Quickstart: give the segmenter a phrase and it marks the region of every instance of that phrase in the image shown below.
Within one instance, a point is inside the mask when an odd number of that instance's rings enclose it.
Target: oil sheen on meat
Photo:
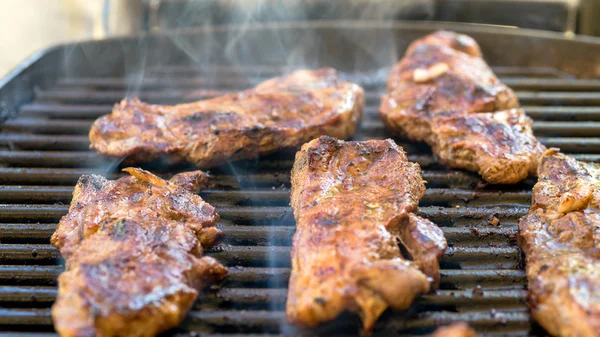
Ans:
[[[580,162],[559,152],[555,149],[549,149],[541,158],[538,170],[538,182],[533,189],[532,206],[528,214],[519,222],[519,243],[526,256],[526,270],[529,286],[531,309],[535,318],[551,335],[563,337],[571,336],[588,337],[600,335],[600,165]]]
[[[379,316],[388,307],[400,310],[408,308],[416,297],[436,287],[439,281],[439,259],[447,247],[442,231],[435,224],[414,214],[425,189],[419,165],[408,161],[405,152],[391,140],[374,140],[358,142],[346,142],[329,137],[322,137],[305,144],[297,154],[292,172],[291,203],[296,221],[296,232],[293,239],[291,275],[286,310],[288,320],[299,326],[312,327],[335,318],[345,311],[355,312],[361,316],[365,330],[370,330]],[[408,256],[402,255],[398,242],[405,246]]]
[[[92,148],[103,154],[120,157],[127,157],[128,162],[148,161],[162,157],[175,161],[188,161],[201,168],[213,167],[233,160],[254,158],[285,148],[298,148],[304,143],[321,135],[328,135],[340,138],[347,138],[353,135],[363,111],[364,97],[362,88],[355,84],[340,80],[335,70],[325,68],[316,70],[299,70],[283,77],[270,79],[249,90],[220,97],[174,106],[150,105],[135,99],[126,99],[115,106],[112,113],[95,120],[89,135]]]
[[[179,324],[195,301],[199,290],[222,278],[227,272],[223,266],[211,257],[202,256],[204,249],[214,245],[221,234],[214,226],[219,217],[215,209],[196,195],[199,189],[206,187],[208,177],[200,171],[181,173],[166,181],[146,171],[134,168],[126,168],[131,175],[111,182],[98,174],[82,176],[75,188],[69,211],[61,220],[51,240],[66,260],[66,270],[59,277],[59,292],[52,313],[56,331],[63,337],[153,336]]]
[[[445,31],[440,31],[415,41],[409,47],[404,57],[391,71],[387,84],[387,93],[382,98],[380,114],[386,126],[392,133],[409,139],[428,143],[441,163],[453,167],[478,172],[487,182],[497,184],[511,184],[516,183],[536,173],[537,158],[545,149],[532,134],[532,120],[524,114],[513,91],[499,81],[482,57],[480,49],[476,42],[468,36]]]

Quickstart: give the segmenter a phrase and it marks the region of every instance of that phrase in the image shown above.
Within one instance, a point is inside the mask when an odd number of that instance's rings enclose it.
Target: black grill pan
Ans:
[[[558,34],[464,25],[435,25],[430,23],[303,22],[237,27],[214,27],[162,35],[86,42],[55,47],[34,55],[0,82],[1,116],[5,119],[0,136],[0,332],[0,336],[53,336],[50,308],[56,296],[56,278],[64,265],[49,240],[59,218],[67,212],[74,183],[81,174],[100,173],[114,179],[122,175],[120,162],[88,151],[87,129],[96,117],[110,112],[113,104],[128,94],[160,104],[190,101],[252,86],[261,80],[298,67],[332,66],[340,70],[344,77],[365,86],[367,100],[366,115],[354,140],[389,138],[376,112],[387,72],[412,40],[442,27],[470,34],[481,44],[485,57],[502,80],[516,91],[526,111],[535,120],[534,131],[546,146],[556,146],[582,160],[600,162],[600,80],[595,79],[599,73],[600,44],[594,39],[567,39]],[[533,179],[516,186],[487,186],[475,174],[438,167],[427,146],[395,139],[423,169],[428,188],[419,213],[441,226],[451,246],[442,258],[440,290],[419,298],[409,312],[386,312],[376,326],[374,335],[384,336],[428,333],[437,325],[466,320],[483,335],[506,336],[544,335],[532,321],[526,303],[527,293],[521,253],[516,244],[517,222],[528,210]],[[223,242],[208,253],[229,266],[230,274],[222,284],[204,292],[182,325],[165,335],[240,336],[316,335],[356,336],[358,328],[355,317],[344,317],[316,331],[297,331],[285,323],[283,311],[290,265],[289,252],[295,225],[289,205],[289,177],[294,151],[286,151],[260,159],[235,163],[211,170],[213,186],[200,195],[219,209],[222,219],[218,226],[227,234]],[[143,166],[165,177],[192,167],[183,165],[172,167],[154,163]]]

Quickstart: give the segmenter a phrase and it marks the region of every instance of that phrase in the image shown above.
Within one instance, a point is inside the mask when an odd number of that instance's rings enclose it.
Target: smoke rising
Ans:
[[[302,1],[248,0],[198,0],[194,1],[169,1],[158,9],[158,29],[167,36],[171,44],[170,48],[142,51],[148,55],[155,54],[150,58],[164,62],[167,67],[174,64],[172,54],[181,54],[186,56],[179,64],[184,64],[189,68],[187,73],[170,74],[160,70],[161,64],[150,66],[141,62],[135,64],[135,69],[129,69],[134,76],[127,89],[128,95],[133,96],[139,93],[143,79],[159,76],[162,83],[167,84],[182,76],[200,76],[205,87],[219,87],[226,72],[234,72],[245,80],[240,83],[240,88],[250,87],[266,78],[301,68],[335,67],[342,72],[369,74],[358,78],[366,79],[375,74],[379,75],[382,68],[388,67],[398,59],[397,49],[391,32],[383,32],[380,39],[368,38],[357,29],[348,29],[354,25],[361,25],[356,20],[383,21],[408,18],[431,18],[433,11],[433,1],[403,0],[380,0],[376,1],[356,0],[341,1],[319,0]],[[293,29],[298,22],[310,21],[316,27],[328,20],[353,20],[327,30]],[[229,67],[220,76],[202,73],[201,70],[212,65],[223,65]],[[281,25],[289,27],[281,30]]]

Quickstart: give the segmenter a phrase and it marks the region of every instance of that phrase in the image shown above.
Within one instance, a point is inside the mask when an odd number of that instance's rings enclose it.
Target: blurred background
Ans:
[[[0,75],[2,76],[33,53],[54,44],[91,39],[101,39],[109,37],[181,29],[204,25],[225,24],[246,24],[257,22],[303,20],[426,20],[462,22],[508,26],[562,32],[568,36],[578,34],[600,36],[600,0],[364,0],[52,0],[0,0],[0,21],[6,33],[2,35],[3,51],[0,55]]]

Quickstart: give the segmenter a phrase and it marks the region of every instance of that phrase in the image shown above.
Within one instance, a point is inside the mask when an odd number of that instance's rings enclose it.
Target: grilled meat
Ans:
[[[439,259],[447,247],[445,237],[439,227],[430,221],[422,218],[410,212],[408,220],[403,222],[398,233],[400,241],[409,255],[408,256],[421,271],[431,278],[434,290],[439,284]]]
[[[439,281],[438,260],[447,247],[442,231],[434,224],[413,214],[425,190],[419,165],[408,161],[405,152],[391,140],[375,140],[360,142],[345,142],[329,137],[322,137],[305,144],[297,154],[292,173],[291,203],[297,224],[292,247],[292,267],[286,311],[288,319],[295,324],[309,328],[332,319],[347,310],[360,314],[365,330],[370,330],[379,316],[388,306],[400,310],[408,308],[416,296],[427,292]],[[414,261],[402,256],[398,241],[405,245]]]
[[[223,277],[228,271],[212,257],[202,257],[203,250],[215,244],[221,233],[213,226],[219,217],[214,208],[199,197],[195,192],[206,186],[207,176],[199,171],[179,174],[166,181],[140,169],[128,168],[130,175],[111,182],[98,175],[86,175],[81,177],[74,191],[69,213],[62,218],[51,240],[66,260],[66,271],[59,276],[59,293],[52,310],[56,330],[62,337],[125,336],[153,336],[180,323],[195,300],[200,289]]]
[[[459,323],[455,323],[451,325],[447,326],[441,327],[435,330],[431,337],[476,337],[476,332],[466,323],[461,322]]]
[[[498,184],[509,184],[516,183],[536,173],[537,157],[546,149],[533,136],[531,119],[521,110],[514,92],[499,81],[485,62],[475,41],[467,36],[450,32],[440,31],[413,42],[409,47],[404,57],[391,71],[387,85],[387,93],[382,98],[380,114],[387,128],[395,134],[409,139],[428,143],[441,163],[449,166],[478,172],[487,182]]]
[[[339,80],[334,69],[325,68],[317,70],[300,70],[286,76],[270,79],[249,90],[216,98],[173,106],[150,105],[135,99],[126,99],[114,107],[113,112],[96,120],[90,131],[91,147],[103,154],[128,158],[129,161],[147,161],[166,155],[175,161],[189,161],[202,168],[214,166],[233,160],[254,158],[285,148],[296,148],[321,134],[344,138],[352,136],[363,111],[364,103],[363,90],[358,85]]]
[[[526,272],[529,283],[530,301],[534,318],[553,336],[600,336],[600,165],[584,163],[559,153],[557,149],[549,149],[542,156],[538,170],[539,179],[533,190],[532,206],[528,214],[519,222],[519,244],[526,256]]]

